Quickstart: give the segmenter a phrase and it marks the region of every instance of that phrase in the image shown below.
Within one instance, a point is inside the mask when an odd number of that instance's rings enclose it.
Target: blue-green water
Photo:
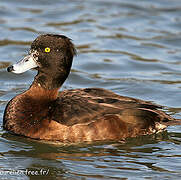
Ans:
[[[51,1],[45,0],[0,0],[0,7],[0,124],[2,124],[2,119],[5,106],[11,98],[27,89],[31,83],[36,72],[32,71],[17,75],[6,72],[6,67],[22,58],[28,52],[29,46],[35,37],[43,33],[53,33],[64,34],[72,39],[78,50],[78,55],[74,60],[72,72],[62,89],[86,87],[104,87],[122,95],[129,96],[151,101],[164,106],[166,112],[177,118],[181,118],[181,24],[181,0],[175,0],[75,0],[55,0]],[[181,179],[181,126],[168,127],[166,132],[154,135],[129,139],[125,142],[111,142],[72,144],[57,144],[40,142],[25,138],[8,134],[0,127],[0,179],[23,179],[128,179]]]

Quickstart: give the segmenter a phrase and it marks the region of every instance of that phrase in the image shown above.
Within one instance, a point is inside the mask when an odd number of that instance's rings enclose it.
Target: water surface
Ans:
[[[181,83],[181,0],[90,0],[65,1],[61,0],[50,1],[46,0],[26,0],[22,1],[14,0],[1,0],[0,5],[0,86],[0,121],[1,125],[5,106],[11,98],[27,89],[31,83],[36,72],[32,71],[17,75],[6,72],[6,67],[22,58],[28,52],[31,42],[41,33],[53,33],[64,34],[72,39],[78,50],[78,55],[74,60],[72,71],[68,79],[61,90],[73,88],[94,87],[102,87],[113,91],[119,94],[150,101],[164,106],[164,111],[177,118],[181,118],[181,97],[180,93]],[[42,175],[33,175],[29,173],[35,171],[41,172],[46,171],[43,178],[48,179],[166,179],[181,179],[181,126],[172,126],[162,133],[154,135],[128,139],[124,142],[101,142],[86,144],[60,144],[40,142],[29,139],[8,134],[0,127],[0,179],[42,179]],[[17,175],[16,172],[21,170],[30,172]]]

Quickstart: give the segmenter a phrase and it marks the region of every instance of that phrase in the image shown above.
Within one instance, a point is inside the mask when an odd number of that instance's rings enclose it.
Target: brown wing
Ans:
[[[119,115],[122,121],[130,123],[134,123],[135,120],[137,124],[142,124],[149,123],[150,125],[156,122],[172,120],[173,119],[162,111],[157,109],[162,107],[157,105],[149,102],[133,98],[126,97],[118,95],[108,90],[103,89],[99,88],[85,88],[87,89],[82,89],[68,90],[61,92],[59,97],[54,105],[54,109],[52,113],[53,114],[52,119],[58,122],[68,126],[75,125],[73,124],[89,123],[104,117],[107,115]]]

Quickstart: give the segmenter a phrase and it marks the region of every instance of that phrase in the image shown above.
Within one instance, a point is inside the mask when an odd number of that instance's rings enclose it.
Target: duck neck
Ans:
[[[30,86],[30,88],[24,93],[26,94],[33,99],[40,103],[46,101],[46,102],[53,101],[57,99],[58,95],[59,88],[51,89],[51,90],[43,88],[41,85],[34,83]]]
[[[44,71],[46,72],[40,71],[37,72],[39,73],[35,76],[32,86],[38,86],[44,89],[49,90],[59,89],[62,85],[68,76],[69,74],[69,72],[60,72],[58,73],[54,72],[50,72]]]

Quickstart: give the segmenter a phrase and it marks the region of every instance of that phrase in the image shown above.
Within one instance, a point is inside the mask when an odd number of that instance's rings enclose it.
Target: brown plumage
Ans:
[[[40,35],[32,44],[31,49],[31,53],[29,59],[33,60],[33,68],[37,69],[38,73],[33,83],[29,89],[23,93],[13,98],[8,104],[4,114],[3,127],[7,130],[13,133],[36,139],[55,140],[65,142],[77,142],[103,140],[121,140],[130,137],[155,133],[166,128],[169,124],[181,124],[181,121],[174,119],[162,111],[160,106],[151,103],[146,101],[118,95],[108,90],[97,88],[91,88],[68,90],[58,93],[59,89],[69,74],[72,63],[73,57],[76,51],[71,41],[66,36],[52,35]],[[9,66],[8,71],[18,73],[23,71],[19,65]],[[50,51],[44,49],[48,47]]]

